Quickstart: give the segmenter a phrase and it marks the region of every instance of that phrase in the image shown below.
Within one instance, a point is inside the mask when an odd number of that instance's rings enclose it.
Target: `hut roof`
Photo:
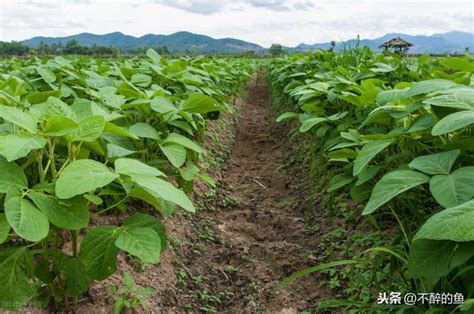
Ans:
[[[410,47],[414,45],[410,43],[399,37],[395,38],[394,38],[386,42],[379,46],[379,48],[383,48],[400,47]]]

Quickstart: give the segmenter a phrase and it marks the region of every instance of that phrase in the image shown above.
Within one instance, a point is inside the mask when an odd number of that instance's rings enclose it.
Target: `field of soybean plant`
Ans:
[[[220,313],[430,313],[473,312],[474,304],[474,61],[470,55],[437,57],[376,53],[367,48],[290,54],[275,58],[197,57],[163,57],[150,48],[145,56],[105,58],[67,56],[0,59],[0,309],[17,311],[73,312]]]
[[[309,183],[325,202],[329,217],[354,220],[354,225],[344,228],[341,241],[348,241],[348,251],[341,255],[335,255],[286,279],[283,285],[307,274],[330,269],[329,276],[342,282],[334,286],[340,289],[339,298],[324,301],[325,307],[344,307],[363,312],[372,310],[405,312],[472,312],[474,302],[474,199],[474,62],[472,57],[443,57],[386,55],[374,53],[367,49],[345,50],[338,54],[323,51],[307,55],[295,55],[271,61],[269,73],[272,91],[277,100],[275,107],[280,114],[277,121],[288,125],[293,131],[292,139],[310,148],[303,151],[305,167],[312,178]],[[354,232],[355,223],[367,225]],[[357,242],[361,250],[357,251],[350,246]],[[335,270],[345,267],[341,275],[335,275]],[[339,251],[341,243],[334,243],[333,249]],[[347,199],[351,200],[350,205],[339,206]],[[361,240],[359,230],[367,234]]]

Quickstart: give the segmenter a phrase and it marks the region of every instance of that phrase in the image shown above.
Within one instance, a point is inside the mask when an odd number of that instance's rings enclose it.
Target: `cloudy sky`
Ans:
[[[267,47],[273,42],[293,46],[302,42],[311,43],[354,38],[358,33],[363,38],[373,38],[392,32],[400,32],[412,34],[430,34],[455,30],[474,32],[474,1],[440,0],[436,1],[420,0],[234,0],[60,0],[0,0],[0,40],[20,40],[38,36],[63,36],[86,32],[101,34],[118,31],[135,36],[141,36],[148,33],[167,34],[179,31],[189,31],[208,35],[216,38],[233,37],[254,42]]]

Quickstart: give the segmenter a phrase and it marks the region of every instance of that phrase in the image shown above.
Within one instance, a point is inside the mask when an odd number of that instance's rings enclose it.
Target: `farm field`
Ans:
[[[451,57],[408,56],[375,52],[365,48],[288,55],[274,58],[163,57],[150,48],[144,57],[123,58],[61,57],[0,60],[0,305],[5,310],[39,309],[62,312],[189,312],[302,313],[470,312],[474,311],[474,63],[471,55]],[[411,305],[406,302],[407,295],[415,298]]]

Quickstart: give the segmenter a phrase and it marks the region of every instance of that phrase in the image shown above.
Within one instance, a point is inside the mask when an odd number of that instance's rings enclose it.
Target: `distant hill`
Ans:
[[[85,33],[64,37],[36,37],[23,41],[23,43],[33,48],[37,46],[42,42],[49,45],[54,44],[65,43],[71,40],[77,40],[81,45],[88,46],[98,45],[115,47],[121,50],[128,50],[143,47],[157,47],[166,46],[170,51],[177,52],[189,51],[204,54],[216,52],[227,53],[238,53],[253,50],[260,53],[264,48],[256,44],[232,38],[215,39],[211,37],[187,32],[179,32],[168,35],[162,35],[148,34],[141,37],[136,37],[124,34],[120,32],[108,33],[110,34],[98,35],[89,33]]]
[[[465,32],[454,31],[442,34],[435,34],[430,36],[420,35],[411,35],[399,33],[391,33],[375,39],[361,39],[358,43],[360,47],[367,46],[374,50],[379,50],[379,46],[383,43],[393,38],[398,36],[413,44],[414,46],[410,48],[410,52],[415,53],[463,53],[467,46],[471,52],[474,52],[474,34]],[[295,51],[308,51],[320,49],[327,49],[331,47],[330,42],[325,43],[307,44],[301,44],[290,50]],[[341,50],[344,46],[349,47],[353,47],[357,45],[357,41],[354,39],[343,42],[336,42],[336,49]]]
[[[117,32],[101,35],[85,33],[64,37],[35,37],[22,42],[31,47],[35,47],[42,42],[49,45],[56,43],[64,43],[74,39],[82,45],[89,46],[96,45],[111,46],[124,50],[128,50],[143,47],[157,47],[166,46],[171,52],[183,52],[187,51],[204,54],[215,53],[238,53],[252,50],[258,53],[264,53],[266,49],[256,44],[232,38],[215,39],[209,36],[185,32],[179,32],[168,35],[162,35],[148,34],[141,37],[136,37]],[[422,35],[410,35],[399,33],[391,33],[375,39],[363,39],[359,40],[359,46],[367,46],[374,50],[379,50],[378,46],[390,39],[399,36],[415,45],[409,51],[415,53],[463,53],[466,47],[469,47],[470,51],[474,53],[474,33],[454,31],[446,33],[428,36]],[[331,48],[330,42],[325,43],[301,44],[292,48],[286,48],[290,51],[308,51]],[[357,43],[356,39],[336,43],[336,49],[341,49],[345,46],[355,47]]]

